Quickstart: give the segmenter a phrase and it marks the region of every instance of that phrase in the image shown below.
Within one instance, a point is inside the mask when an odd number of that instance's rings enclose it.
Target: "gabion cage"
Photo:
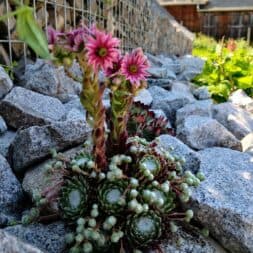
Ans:
[[[151,22],[149,22],[151,15],[151,11],[150,9],[151,1],[149,0],[71,0],[30,0],[30,6],[32,6],[34,10],[34,14],[40,26],[45,30],[46,30],[48,26],[52,26],[58,30],[67,30],[73,27],[77,27],[81,21],[87,25],[95,23],[100,27],[111,32],[116,36],[120,38],[122,42],[121,46],[123,51],[128,51],[138,46],[142,46],[146,51],[148,48],[147,35],[150,41]],[[15,60],[20,59],[23,55],[26,60],[32,53],[23,42],[19,40],[15,31],[15,26],[16,22],[14,17],[10,17],[1,23],[0,24],[0,62],[9,65]],[[15,8],[13,4],[12,0],[0,0],[0,16],[5,14]]]

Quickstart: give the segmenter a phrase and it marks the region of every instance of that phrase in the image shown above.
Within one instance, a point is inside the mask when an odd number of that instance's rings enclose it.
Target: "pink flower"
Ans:
[[[63,35],[63,33],[57,31],[53,28],[52,27],[48,27],[47,29],[47,33],[48,43],[50,45],[55,45],[58,39],[58,37]]]
[[[122,62],[121,73],[125,76],[126,80],[128,80],[134,85],[140,86],[140,81],[144,81],[149,75],[147,71],[150,66],[147,58],[144,54],[141,48],[136,48],[138,49],[133,50],[133,52],[125,55]]]
[[[88,60],[89,64],[93,65],[94,68],[97,72],[100,68],[104,70],[108,69],[113,68],[113,62],[116,62],[119,55],[119,51],[118,48],[120,44],[120,40],[116,38],[115,38],[110,34],[100,31],[97,29],[93,28],[92,31],[92,35],[89,36],[87,41],[86,48],[88,52]]]
[[[112,65],[112,67],[106,69],[105,71],[105,75],[108,77],[112,77],[120,73],[123,57],[120,54],[119,56],[118,54],[117,61],[114,61]]]
[[[75,29],[71,31],[66,34],[67,40],[67,42],[68,48],[75,52],[81,51],[84,48],[85,42],[87,35],[88,29],[85,27],[82,27]]]

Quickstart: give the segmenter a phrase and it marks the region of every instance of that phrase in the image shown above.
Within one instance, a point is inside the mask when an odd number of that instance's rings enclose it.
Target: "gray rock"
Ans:
[[[177,233],[171,235],[159,245],[162,250],[162,252],[167,253],[227,253],[218,245],[212,240],[208,238],[205,238],[202,236],[197,232],[192,229],[187,231],[183,228],[180,228],[177,232]],[[145,253],[155,253],[158,251],[150,250]],[[181,244],[179,245],[178,243],[179,239],[183,240]]]
[[[192,101],[191,98],[189,98],[188,94],[181,93],[176,91],[168,91],[162,88],[157,86],[154,86],[149,88],[149,90],[153,98],[152,110],[153,109],[159,109],[163,110],[168,118],[172,123],[175,121],[176,111]]]
[[[18,211],[20,208],[21,201],[23,200],[23,194],[21,186],[19,182],[16,178],[11,169],[7,161],[4,157],[0,155],[0,208],[0,216],[10,214],[10,213]]]
[[[13,87],[13,83],[12,81],[8,75],[5,71],[4,68],[0,66],[0,99],[4,97],[12,88]]]
[[[209,99],[211,98],[211,94],[209,92],[207,87],[203,86],[201,87],[200,87],[196,89],[193,91],[193,95],[199,100],[204,100]]]
[[[69,71],[71,74],[72,75],[77,79],[78,79],[82,80],[83,76],[83,73],[78,62],[75,60],[74,60],[72,65],[69,69]]]
[[[66,230],[63,223],[59,222],[57,222],[47,225],[37,224],[27,225],[29,226],[18,225],[10,227],[5,228],[4,231],[10,234],[15,236],[23,241],[28,243],[36,247],[45,252],[52,253],[62,253],[66,246],[65,243],[65,238],[64,236],[66,232]]]
[[[163,61],[164,60],[160,59],[160,57],[152,55],[153,54],[147,53],[146,52],[146,57],[147,55],[148,59],[152,66],[156,66],[160,67],[163,65]]]
[[[0,136],[5,132],[7,131],[7,127],[5,122],[3,118],[2,118],[0,114]]]
[[[15,237],[2,230],[0,230],[0,252],[3,253],[43,253],[42,251],[30,245],[19,240]]]
[[[63,174],[57,173],[57,177],[54,173],[52,177],[51,174],[49,174],[45,165],[53,161],[53,159],[50,159],[40,164],[30,168],[25,174],[24,179],[23,177],[22,187],[25,193],[27,193],[30,198],[33,199],[33,197],[34,193],[38,193],[40,194],[44,192],[46,188],[55,186],[54,185],[54,184],[57,180],[61,180],[63,178]],[[83,147],[78,147],[69,150],[65,152],[63,152],[65,158],[69,159],[70,158],[74,158],[77,152],[81,150],[82,148]],[[58,209],[58,204],[54,202],[50,204],[50,210],[55,213]]]
[[[10,146],[12,142],[15,137],[16,133],[12,131],[8,131],[4,133],[5,134],[0,135],[0,155],[5,156],[3,157],[7,157],[8,155],[8,151]]]
[[[210,148],[199,152],[201,160],[201,171],[206,175],[206,180],[193,192],[191,204],[195,214],[194,218],[208,228],[212,236],[218,241],[228,250],[232,253],[253,253],[253,194],[253,169],[252,156],[245,153],[223,148]]]
[[[197,152],[194,151],[187,146],[175,137],[168,135],[162,135],[156,139],[160,140],[159,141],[159,145],[165,149],[168,150],[172,148],[174,149],[170,152],[173,154],[178,156],[182,156],[184,157],[186,161],[182,168],[185,170],[189,170],[195,173],[198,172],[200,164],[200,160]]]
[[[230,102],[235,105],[240,106],[240,107],[245,109],[250,112],[253,113],[253,99],[248,96],[243,90],[239,89],[231,94],[228,100]]]
[[[22,130],[18,131],[16,136],[10,148],[10,154],[14,170],[18,172],[24,171],[26,167],[30,166],[39,161],[47,157],[50,153],[50,149],[54,148],[59,151],[78,145],[84,142],[90,134],[91,130],[85,122],[81,121],[66,121],[64,122],[57,122],[53,124],[49,125],[41,126],[33,126],[29,128]]]
[[[241,141],[243,152],[247,152],[253,155],[253,133],[251,133],[249,134],[242,139]]]
[[[215,146],[220,147],[225,147],[241,151],[242,149],[240,141],[236,139],[236,137],[217,121],[211,118],[199,116],[188,116],[177,128],[177,137],[182,141],[192,148],[197,150],[201,150],[206,148]]]
[[[164,67],[155,67],[153,66],[148,69],[148,73],[154,78],[168,78],[167,75],[167,69]]]
[[[189,84],[177,81],[176,81],[172,83],[171,91],[176,93],[180,93],[183,96],[188,98],[190,102],[191,101],[195,101],[196,100],[192,94],[190,85]]]
[[[66,120],[73,121],[78,120],[85,121],[86,119],[86,112],[82,105],[78,96],[77,96],[73,98],[73,99],[66,103],[64,105],[66,113]]]
[[[173,60],[173,57],[168,57],[163,55],[159,55],[159,58],[162,63],[162,67],[164,67],[171,71],[175,74],[177,74],[181,72],[181,67],[180,62],[179,62],[177,57],[176,56]]]
[[[68,101],[71,96],[69,95],[79,94],[81,90],[81,84],[75,81],[71,78],[66,75],[63,67],[56,68],[52,65],[45,62],[44,60],[38,59],[35,64],[30,64],[26,66],[26,70],[24,76],[24,83],[23,81],[24,88],[32,90],[41,93],[45,95],[56,97],[62,101]],[[75,75],[73,71],[77,67],[73,67],[71,71]]]
[[[182,123],[188,116],[196,115],[200,116],[211,117],[211,111],[212,101],[210,100],[204,100],[202,101],[197,101],[190,104],[188,104],[178,110],[177,109],[176,118],[176,125],[178,125]]]
[[[142,89],[134,99],[135,102],[141,102],[142,104],[150,106],[151,105],[153,100],[151,95],[149,91],[147,89],[143,89],[143,91]]]
[[[228,103],[217,104],[219,105],[213,105],[212,110],[213,117],[223,125],[231,132],[240,140],[246,136],[248,134],[253,131],[253,119],[252,114],[243,109],[240,108],[236,106],[231,103],[227,102]]]
[[[149,78],[147,79],[149,87],[156,86],[162,87],[162,88],[170,90],[172,85],[172,80],[170,79],[155,79]]]
[[[0,103],[0,109],[1,113],[5,120],[8,125],[16,129],[23,127],[28,127],[34,125],[44,125],[53,121],[57,121],[61,120],[65,115],[65,109],[62,103],[58,99],[40,94],[20,87],[15,87]]]
[[[192,56],[193,55],[187,55],[180,58],[178,60],[180,63],[182,71],[178,77],[178,80],[185,81],[189,81],[193,79],[194,77],[202,72],[204,65],[204,60],[200,58]]]

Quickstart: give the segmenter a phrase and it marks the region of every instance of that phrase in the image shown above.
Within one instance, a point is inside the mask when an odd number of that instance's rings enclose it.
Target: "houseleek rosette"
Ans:
[[[67,180],[61,189],[61,194],[59,202],[61,213],[64,219],[74,220],[84,215],[87,210],[88,194],[88,184],[84,177],[79,175]]]
[[[160,237],[162,228],[162,219],[154,212],[150,211],[150,212],[143,213],[134,215],[129,217],[128,218],[126,226],[127,234],[129,240],[131,244],[138,247],[139,246],[144,247],[153,242]]]
[[[140,160],[139,165],[139,169],[144,172],[143,173],[145,176],[149,176],[151,174],[154,176],[158,174],[161,168],[161,165],[159,160],[158,157],[157,157],[153,155],[146,155]]]
[[[105,181],[99,188],[98,193],[98,197],[102,210],[110,214],[115,214],[119,213],[124,210],[124,205],[125,207],[126,202],[124,194],[125,190],[126,190],[127,184],[125,181],[121,180],[113,181]]]

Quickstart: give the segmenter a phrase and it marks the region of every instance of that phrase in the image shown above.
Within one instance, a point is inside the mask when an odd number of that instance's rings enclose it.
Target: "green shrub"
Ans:
[[[200,37],[194,44],[195,47],[194,52],[195,55],[206,59],[206,63],[204,67],[203,72],[194,79],[194,83],[200,86],[208,86],[209,91],[215,101],[220,102],[226,101],[231,93],[238,89],[243,89],[249,96],[253,96],[253,48],[247,45],[247,43],[243,40],[233,41],[235,40],[222,41],[217,43],[214,51],[213,40],[208,41],[206,37]]]

